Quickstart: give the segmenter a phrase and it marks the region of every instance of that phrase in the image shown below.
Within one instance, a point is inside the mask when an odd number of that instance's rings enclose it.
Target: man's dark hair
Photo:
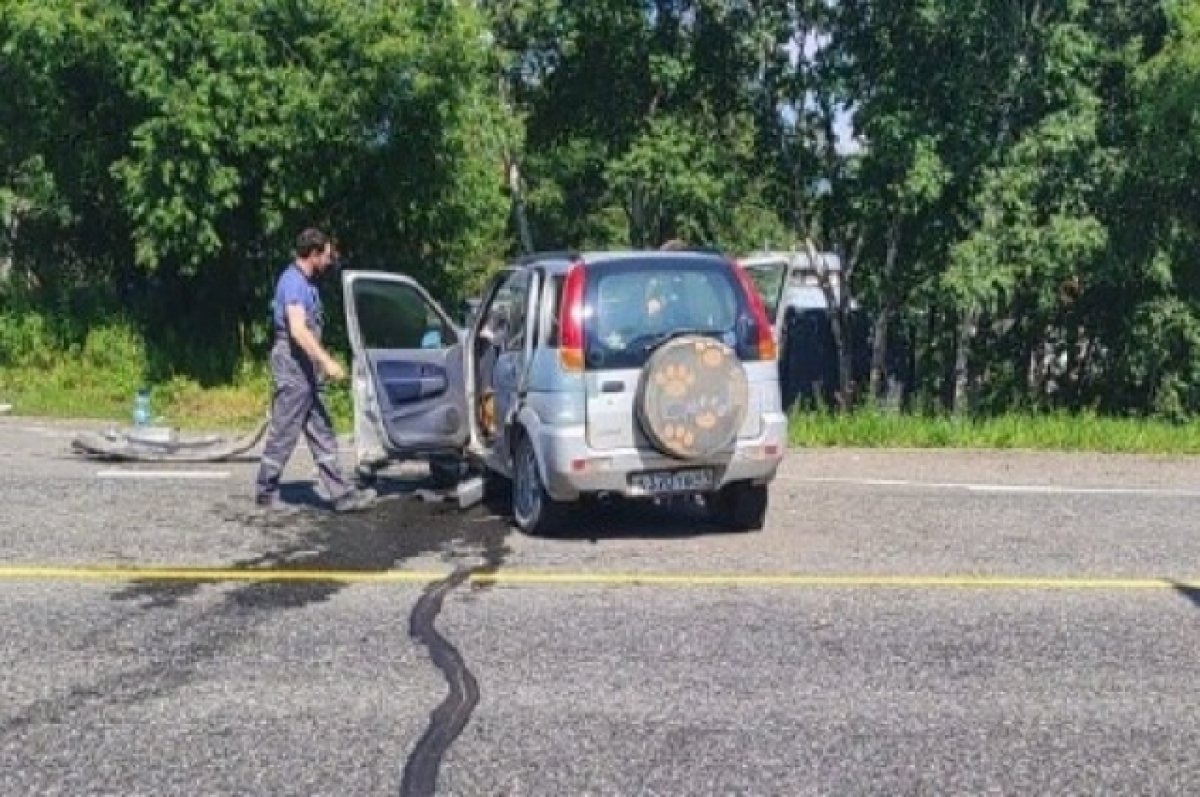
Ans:
[[[300,258],[305,258],[315,253],[322,252],[330,242],[329,237],[323,232],[314,228],[309,228],[302,231],[297,237],[295,244],[295,255]]]

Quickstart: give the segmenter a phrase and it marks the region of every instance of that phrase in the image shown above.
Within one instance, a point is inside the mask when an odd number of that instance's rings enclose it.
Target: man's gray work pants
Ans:
[[[352,488],[342,474],[338,462],[338,444],[327,409],[322,399],[315,373],[303,353],[295,352],[287,340],[277,340],[272,349],[270,363],[274,386],[270,425],[256,483],[256,492],[260,499],[277,493],[282,473],[296,446],[303,431],[327,497],[334,502]]]

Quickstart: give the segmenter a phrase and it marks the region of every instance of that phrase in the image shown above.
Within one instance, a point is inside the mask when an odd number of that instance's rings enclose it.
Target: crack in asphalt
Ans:
[[[435,624],[447,595],[465,582],[481,568],[459,568],[448,577],[430,584],[414,607],[410,617],[410,637],[426,647],[435,666],[445,678],[448,688],[446,697],[431,714],[429,724],[406,762],[400,790],[402,797],[421,797],[434,794],[442,759],[466,726],[480,698],[478,682],[467,666],[459,650],[438,632]]]

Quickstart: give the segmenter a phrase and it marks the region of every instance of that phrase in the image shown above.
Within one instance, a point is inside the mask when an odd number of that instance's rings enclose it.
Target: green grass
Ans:
[[[154,381],[147,378],[149,369],[145,343],[131,325],[117,320],[90,327],[81,342],[65,347],[52,333],[43,315],[0,313],[0,403],[11,403],[13,415],[108,420],[117,425],[130,425],[135,394],[142,385],[151,388],[151,407],[157,423],[187,429],[233,430],[254,427],[268,411],[271,387],[265,362],[249,362],[226,384],[215,386],[202,385],[194,379],[180,375]],[[339,432],[349,430],[351,404],[346,386],[331,387],[326,397]]]
[[[1114,452],[1171,455],[1200,454],[1200,423],[1175,424],[1154,419],[1110,418],[1089,414],[1013,414],[984,419],[959,419],[943,416],[924,416],[862,410],[854,413],[796,412],[790,419],[790,443],[796,447],[927,448],[963,448]]]
[[[13,414],[24,416],[108,420],[119,426],[131,423],[134,396],[139,384],[131,381],[116,382],[101,372],[64,365],[47,370],[11,369],[0,370],[0,401],[13,405]],[[177,377],[165,383],[150,386],[152,411],[160,423],[185,428],[233,429],[252,425],[262,418],[267,408],[266,381],[257,379],[217,388],[203,388],[194,381]]]
[[[64,366],[47,370],[0,369],[0,403],[13,404],[12,414],[19,416],[109,420],[118,426],[131,425],[134,396],[138,386],[134,383],[115,384],[104,373]],[[226,430],[248,429],[259,423],[269,409],[270,381],[268,373],[249,371],[233,384],[215,387],[202,387],[193,380],[178,376],[161,384],[151,384],[151,407],[157,423],[185,429]],[[350,430],[351,403],[345,386],[329,388],[326,398],[338,432]]]
[[[1067,415],[1011,414],[993,418],[965,420],[944,416],[919,416],[864,410],[852,413],[796,412],[790,419],[790,440],[792,447],[927,448],[959,448],[1118,452],[1164,455],[1200,455],[1200,423],[1174,424],[1159,420],[1108,418],[1091,414]],[[67,361],[50,368],[0,368],[0,403],[11,403],[15,415],[110,420],[121,426],[129,423],[137,380],[114,380],[111,373]],[[181,376],[152,387],[152,408],[162,423],[186,429],[228,430],[249,428],[261,420],[268,407],[270,382],[264,369],[248,369],[231,385],[205,388]],[[351,403],[344,385],[330,388],[327,399],[339,432],[349,432]]]

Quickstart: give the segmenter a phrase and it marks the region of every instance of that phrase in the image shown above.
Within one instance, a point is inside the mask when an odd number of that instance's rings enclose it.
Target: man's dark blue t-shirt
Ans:
[[[273,305],[273,320],[277,337],[290,338],[286,314],[286,307],[291,304],[298,304],[304,309],[306,317],[306,326],[319,340],[321,336],[322,306],[319,292],[300,269],[293,262],[282,274],[277,283]]]

